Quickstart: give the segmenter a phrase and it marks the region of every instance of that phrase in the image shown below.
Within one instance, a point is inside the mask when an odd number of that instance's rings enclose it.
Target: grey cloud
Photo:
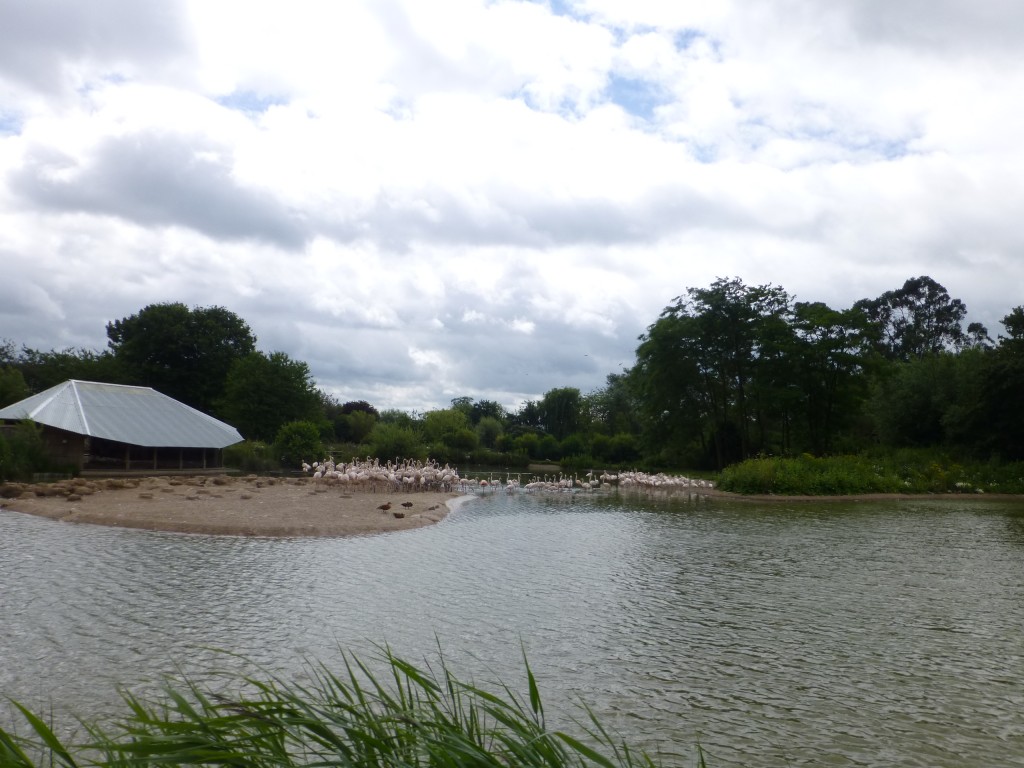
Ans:
[[[414,197],[397,198],[387,193],[380,195],[369,210],[360,212],[358,220],[346,220],[323,228],[341,242],[365,239],[376,241],[387,249],[406,251],[415,241],[452,245],[542,247],[581,244],[588,245],[653,243],[672,233],[691,228],[745,228],[762,225],[729,200],[714,200],[682,184],[674,187],[654,188],[638,200],[625,202],[598,198],[555,199],[531,194],[525,190],[480,190],[478,195],[460,196],[438,187],[419,189]]]
[[[829,10],[838,9],[847,15],[855,32],[865,40],[930,49],[937,53],[950,52],[975,55],[980,52],[990,56],[996,49],[1018,56],[1020,43],[1020,30],[1024,29],[1024,6],[1016,0],[978,0],[972,3],[961,0],[848,0],[843,3],[829,6]]]
[[[134,0],[31,0],[0,0],[0,77],[14,80],[46,92],[58,91],[69,84],[64,82],[65,68],[85,62],[114,72],[127,62],[153,67],[169,65],[190,48],[183,20],[183,9],[178,2],[141,3]]]
[[[80,162],[47,148],[31,149],[23,166],[11,174],[11,190],[33,204],[53,210],[88,212],[113,216],[144,225],[180,226],[197,230],[217,240],[265,240],[286,248],[301,247],[307,236],[300,217],[282,208],[269,193],[242,188],[231,176],[228,165],[212,158],[220,148],[192,144],[183,136],[144,133],[105,140],[88,162]],[[203,156],[203,150],[210,150],[211,156]]]

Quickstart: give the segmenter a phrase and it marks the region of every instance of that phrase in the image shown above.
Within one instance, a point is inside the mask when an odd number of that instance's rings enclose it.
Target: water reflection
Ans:
[[[178,666],[195,669],[230,663],[210,648],[231,649],[280,672],[297,671],[304,657],[335,659],[339,646],[365,654],[381,641],[414,658],[432,654],[438,639],[456,668],[480,679],[522,682],[521,649],[525,649],[546,693],[549,711],[573,712],[572,702],[582,697],[632,741],[662,752],[675,764],[691,764],[697,738],[712,752],[714,765],[1012,765],[1024,752],[1024,639],[1024,538],[1020,505],[991,502],[758,506],[687,497],[561,495],[508,497],[500,493],[479,499],[433,528],[358,539],[278,540],[188,536],[60,524],[0,510],[0,692],[39,704],[49,700],[82,713],[113,705],[116,684],[149,685]]]

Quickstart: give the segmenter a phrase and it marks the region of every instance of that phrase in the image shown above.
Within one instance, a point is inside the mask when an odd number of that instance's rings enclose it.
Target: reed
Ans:
[[[548,725],[536,680],[527,662],[527,693],[524,697],[501,683],[492,691],[458,679],[440,656],[440,664],[417,666],[382,648],[383,674],[351,655],[344,655],[340,674],[319,663],[308,667],[308,682],[285,681],[274,675],[229,677],[229,686],[200,685],[190,680],[165,685],[161,693],[145,698],[122,693],[127,713],[105,723],[82,723],[86,735],[81,743],[65,744],[41,717],[16,704],[29,727],[23,736],[0,729],[0,765],[4,768],[86,768],[134,768],[144,766],[213,766],[285,768],[292,766],[326,766],[400,768],[443,768],[524,766],[626,768],[657,765],[645,752],[630,748],[603,728],[594,713],[583,706],[584,718],[573,721],[580,731],[574,735]],[[704,756],[697,747],[697,766],[704,766]]]
[[[723,490],[751,494],[800,495],[843,495],[881,493],[948,494],[1024,493],[1024,464],[959,460],[942,453],[926,449],[906,449],[892,452],[830,457],[814,457],[806,454],[798,457],[760,457],[727,467],[720,476],[718,487]]]

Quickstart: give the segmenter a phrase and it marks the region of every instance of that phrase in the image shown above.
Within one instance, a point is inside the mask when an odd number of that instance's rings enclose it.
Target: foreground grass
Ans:
[[[646,753],[631,749],[607,732],[588,708],[578,736],[548,727],[536,682],[527,664],[528,693],[525,699],[502,684],[495,693],[457,679],[441,659],[439,670],[416,666],[384,650],[384,675],[375,674],[360,660],[346,655],[340,676],[319,665],[312,668],[310,684],[246,677],[232,680],[236,692],[228,694],[189,682],[165,687],[163,695],[148,701],[123,693],[127,714],[107,724],[82,723],[88,738],[74,745],[59,740],[50,724],[16,703],[27,724],[26,735],[0,730],[0,764],[3,768],[179,766],[205,765],[285,768],[292,766],[403,767],[460,768],[464,766],[522,766],[626,768],[657,765]],[[697,766],[704,766],[703,756],[697,748]]]
[[[959,462],[947,456],[931,451],[903,450],[891,454],[824,457],[802,456],[794,458],[767,457],[748,460],[726,468],[721,475],[718,485],[720,489],[739,493],[789,495],[842,495],[876,493],[961,494],[999,493],[1024,494],[1024,463],[995,463]]]

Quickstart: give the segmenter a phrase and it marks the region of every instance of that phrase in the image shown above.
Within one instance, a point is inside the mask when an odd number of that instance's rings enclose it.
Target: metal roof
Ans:
[[[242,441],[242,437],[235,428],[150,388],[70,380],[0,410],[0,419],[17,420],[28,419],[38,423],[75,433],[146,447],[221,448]]]

